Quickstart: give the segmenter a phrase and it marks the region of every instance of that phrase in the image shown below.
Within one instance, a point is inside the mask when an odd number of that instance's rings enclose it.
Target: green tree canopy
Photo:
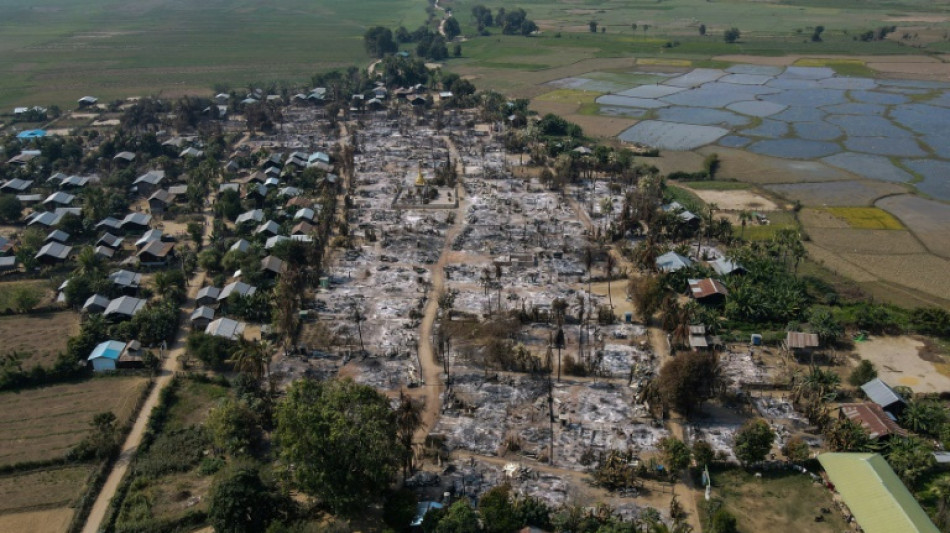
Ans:
[[[293,384],[278,408],[276,438],[282,459],[293,466],[294,481],[301,490],[319,498],[336,513],[350,514],[360,511],[365,505],[383,494],[400,465],[403,450],[398,444],[396,418],[387,398],[370,387],[358,384],[348,379],[336,379],[327,382],[299,381]]]
[[[15,195],[7,194],[2,194],[0,197],[0,222],[9,223],[19,222],[22,215],[22,205]]]
[[[863,359],[851,373],[848,378],[848,382],[853,386],[858,387],[878,377],[876,369],[871,361]]]
[[[668,409],[673,409],[685,415],[689,414],[694,410],[704,401],[714,396],[719,376],[719,363],[716,355],[697,352],[690,352],[671,359],[661,367],[659,375],[655,382],[656,391],[662,404]]]
[[[753,419],[746,422],[736,434],[733,451],[738,460],[746,465],[764,460],[769,453],[775,438],[775,435],[768,423],[762,419]]]
[[[291,504],[288,499],[279,494],[275,488],[262,480],[257,470],[250,468],[243,468],[227,474],[213,486],[210,497],[210,504],[208,514],[215,531],[219,533],[253,533],[265,531],[270,523],[286,515]]]
[[[393,39],[393,35],[390,29],[380,26],[376,26],[368,29],[364,35],[364,44],[368,53],[374,57],[381,58],[387,54],[394,53],[399,48]]]

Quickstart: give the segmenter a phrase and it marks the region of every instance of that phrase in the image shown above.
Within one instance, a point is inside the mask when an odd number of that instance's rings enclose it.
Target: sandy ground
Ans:
[[[410,395],[415,399],[423,399],[422,421],[413,439],[416,444],[424,444],[425,438],[436,424],[441,412],[441,396],[444,390],[442,379],[442,366],[437,360],[432,341],[433,326],[438,312],[438,296],[443,290],[445,279],[444,268],[448,261],[452,242],[463,226],[464,217],[457,216],[454,224],[446,233],[445,240],[439,260],[431,269],[431,277],[432,283],[419,331],[418,341],[419,359],[424,383],[422,387],[410,391]],[[462,161],[459,153],[451,139],[444,138],[454,161]],[[460,193],[459,198],[460,204],[457,212],[464,212],[467,198]],[[460,172],[464,176],[464,167]]]
[[[52,533],[61,533],[67,530],[74,511],[70,508],[57,508],[48,510],[0,515],[0,531],[11,532]]]
[[[706,204],[715,203],[720,210],[733,211],[749,210],[752,211],[772,211],[780,209],[775,203],[761,195],[751,191],[743,190],[730,190],[726,191],[708,190],[697,190],[683,186],[682,187],[692,192],[701,198]]]
[[[919,349],[925,346],[922,342],[907,336],[896,337],[873,337],[869,341],[856,343],[856,354],[874,363],[882,380],[892,386],[902,385],[910,387],[916,392],[950,392],[950,378],[938,372],[934,365],[919,356]]]

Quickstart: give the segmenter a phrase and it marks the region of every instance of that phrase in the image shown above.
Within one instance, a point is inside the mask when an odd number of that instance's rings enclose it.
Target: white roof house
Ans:
[[[205,330],[206,334],[233,340],[235,340],[241,336],[247,324],[223,317],[214,320],[208,324]]]

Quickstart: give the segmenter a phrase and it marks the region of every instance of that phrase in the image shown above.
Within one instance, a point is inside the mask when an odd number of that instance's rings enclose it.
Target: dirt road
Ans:
[[[689,479],[685,479],[683,485],[685,496],[680,501],[687,514],[687,522],[692,526],[694,531],[701,531],[697,501],[702,495],[702,491],[693,485]],[[647,329],[652,349],[658,360],[658,367],[663,365],[671,356],[666,333],[656,326],[650,326],[644,322]],[[594,231],[594,226],[587,213],[579,203],[573,198],[568,201],[580,220],[590,232]],[[637,268],[612,247],[607,251],[615,257],[618,270],[625,270],[632,273],[637,272]],[[680,421],[670,421],[667,425],[673,435],[683,440],[685,436],[683,428]]]
[[[168,385],[175,374],[180,368],[179,356],[185,354],[185,340],[189,331],[187,324],[188,313],[183,310],[194,308],[197,295],[205,281],[205,272],[197,272],[188,283],[188,297],[182,308],[179,330],[165,355],[165,359],[155,385],[142,407],[136,420],[123,445],[118,459],[99,493],[83,528],[83,533],[96,533],[100,530],[112,499],[128,470],[129,465],[137,452],[142,440],[150,415],[158,403],[161,393]],[[204,238],[206,245],[210,236],[211,215],[206,211],[204,215],[208,229]]]
[[[459,185],[457,190],[459,206],[454,212],[456,216],[453,224],[446,232],[445,239],[439,259],[431,269],[431,285],[418,335],[420,365],[425,386],[410,392],[411,397],[424,400],[422,423],[413,438],[416,445],[424,444],[425,438],[438,421],[441,409],[441,399],[444,388],[442,377],[442,366],[437,360],[432,341],[434,324],[438,313],[438,297],[444,289],[444,269],[451,251],[451,243],[464,226],[464,212],[467,205],[463,187],[461,185],[464,167],[456,147],[448,137],[443,137],[459,170]]]

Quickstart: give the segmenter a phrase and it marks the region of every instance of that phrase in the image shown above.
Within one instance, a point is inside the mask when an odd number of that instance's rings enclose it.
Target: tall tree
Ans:
[[[737,459],[746,466],[764,460],[768,455],[775,439],[775,435],[768,423],[761,418],[747,421],[736,434],[733,451]]]
[[[398,46],[393,39],[392,30],[381,26],[375,26],[368,29],[364,35],[364,45],[368,53],[373,56],[379,58],[398,50]]]
[[[716,355],[699,352],[689,352],[668,360],[661,368],[658,377],[654,380],[653,385],[661,402],[666,409],[674,409],[680,413],[687,416],[693,412],[704,401],[715,396],[719,386],[720,378],[720,365]]]
[[[422,415],[422,409],[423,405],[419,402],[414,400],[407,394],[400,390],[399,401],[395,411],[399,440],[404,450],[405,455],[405,459],[403,463],[403,476],[404,481],[414,468],[413,459],[414,455],[413,444],[413,438],[416,431],[423,424]]]
[[[233,364],[238,371],[249,375],[259,381],[263,379],[268,373],[270,363],[272,355],[270,343],[265,340],[261,340],[247,341],[242,339],[238,348],[229,361]]]
[[[345,378],[322,382],[299,380],[292,385],[277,410],[276,440],[283,461],[294,465],[293,480],[303,492],[317,497],[334,512],[350,515],[365,509],[367,503],[376,500],[385,492],[403,459],[402,449],[399,444],[397,418],[387,398],[372,388]]]
[[[252,468],[241,468],[224,476],[215,483],[211,490],[208,517],[216,532],[223,533],[254,533],[266,530],[271,522],[286,517],[292,504],[289,499],[279,494],[275,488],[262,480],[258,471]]]

